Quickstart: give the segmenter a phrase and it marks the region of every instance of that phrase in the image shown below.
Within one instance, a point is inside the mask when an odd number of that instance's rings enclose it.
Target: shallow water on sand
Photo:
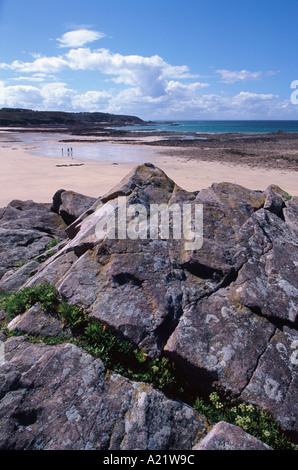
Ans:
[[[6,143],[13,144],[16,148],[19,146],[28,152],[33,155],[54,158],[66,158],[79,160],[120,163],[126,163],[130,162],[143,163],[150,161],[157,156],[157,150],[153,148],[147,148],[141,145],[128,145],[120,142],[115,143],[103,142],[78,142],[65,143],[63,142],[58,142],[64,138],[70,138],[66,135],[55,135],[32,133],[14,133],[14,135],[8,135]]]
[[[55,158],[65,158],[94,161],[105,161],[117,163],[131,162],[144,163],[155,157],[157,153],[152,149],[148,149],[144,147],[127,145],[123,144],[91,143],[75,145],[75,144],[70,147],[63,147],[63,154],[61,145],[44,143],[37,149],[30,149],[30,154]]]
[[[149,162],[160,156],[160,149],[146,146],[137,143],[133,143],[134,139],[128,144],[121,141],[121,139],[114,141],[104,141],[93,140],[92,137],[87,141],[83,138],[74,139],[69,142],[70,134],[58,134],[46,132],[20,132],[16,131],[12,133],[6,132],[0,128],[0,143],[14,145],[16,148],[21,147],[32,155],[54,158],[66,158],[78,160],[103,162],[122,163],[135,163],[140,164]],[[189,140],[193,140],[194,136],[176,135],[175,138]],[[209,140],[204,137],[198,137],[199,140]],[[161,141],[165,138],[161,136]],[[127,142],[128,139],[123,139]]]

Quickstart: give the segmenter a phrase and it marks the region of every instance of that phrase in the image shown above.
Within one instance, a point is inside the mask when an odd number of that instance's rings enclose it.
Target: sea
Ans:
[[[298,120],[216,120],[197,120],[195,121],[158,121],[144,125],[138,125],[125,127],[126,130],[131,130],[141,132],[172,132],[184,134],[190,133],[195,134],[212,134],[233,133],[256,134],[263,134],[281,131],[292,133],[298,133]]]

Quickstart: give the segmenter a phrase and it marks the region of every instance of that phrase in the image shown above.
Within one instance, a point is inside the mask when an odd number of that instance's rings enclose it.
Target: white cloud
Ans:
[[[58,57],[52,56],[54,57],[39,57],[32,62],[23,62],[18,60],[14,60],[11,64],[3,63],[0,64],[0,68],[8,70],[12,70],[17,71],[23,73],[43,73],[47,74],[52,73],[56,73],[68,68],[69,68],[68,62],[60,56]]]
[[[239,81],[241,82],[251,80],[258,80],[262,77],[262,72],[251,72],[244,69],[245,70],[237,71],[233,71],[222,69],[220,70],[216,70],[216,73],[220,74],[223,83],[234,83]]]
[[[144,95],[154,97],[161,96],[166,93],[166,89],[168,85],[167,79],[172,78],[176,78],[183,79],[192,76],[189,72],[189,68],[185,65],[179,66],[173,66],[164,61],[160,56],[156,55],[149,57],[145,57],[138,55],[122,55],[117,53],[113,53],[106,49],[101,49],[92,51],[88,48],[77,48],[75,49],[70,49],[65,55],[48,57],[36,57],[34,61],[30,62],[24,62],[16,60],[10,64],[4,63],[0,64],[0,68],[13,70],[22,73],[40,73],[55,74],[65,70],[97,71],[110,77],[115,83],[138,87]]]
[[[62,37],[57,39],[59,43],[59,47],[63,47],[72,48],[80,47],[105,37],[105,34],[97,31],[86,29],[77,29],[77,30],[66,32]]]
[[[189,84],[185,84],[178,81],[174,81],[172,80],[167,83],[167,85],[166,89],[168,93],[175,93],[177,97],[178,94],[184,95],[186,94],[193,95],[196,91],[209,86],[211,85],[207,83],[195,82]]]
[[[114,82],[138,87],[143,90],[144,94],[155,96],[163,94],[166,84],[164,78],[165,74],[169,72],[169,65],[158,56],[146,57],[135,55],[129,55],[125,56],[120,54],[114,54],[106,49],[102,49],[95,51],[91,51],[87,48],[71,49],[66,56],[70,68],[74,70],[96,70],[106,75],[110,75]],[[183,67],[183,72],[186,70]]]
[[[160,56],[156,55],[149,57],[145,57],[137,55],[122,55],[117,53],[113,53],[106,49],[102,49],[91,51],[87,48],[71,49],[66,55],[68,62],[70,68],[74,70],[97,70],[105,75],[109,75],[114,82],[138,87],[146,95],[154,97],[163,95],[167,86],[166,78],[179,78],[181,79],[190,77],[188,66],[173,66],[164,61]]]
[[[18,76],[20,77],[16,77],[9,79],[12,81],[24,81],[37,82],[41,82],[45,80],[45,78],[40,76]]]
[[[70,110],[73,108],[72,104],[72,100],[75,95],[75,91],[67,87],[65,83],[61,82],[59,83],[51,83],[43,85],[40,91],[42,106],[46,109],[58,109],[60,110],[65,109]]]
[[[61,47],[70,47],[63,54],[55,56],[43,56],[35,53],[31,61],[25,62],[18,60],[0,64],[0,68],[13,72],[15,76],[8,79],[6,84],[0,81],[0,106],[13,107],[26,107],[37,109],[80,111],[99,111],[138,115],[146,119],[226,119],[287,118],[296,111],[289,101],[283,101],[276,95],[243,91],[237,94],[205,93],[210,84],[194,80],[200,76],[191,74],[187,65],[171,65],[158,55],[147,57],[139,55],[126,55],[114,53],[107,49],[91,49],[83,46],[102,37],[101,33],[81,28],[63,35],[59,41]],[[260,72],[217,70],[224,83],[244,82],[248,80],[257,80],[274,72]],[[76,84],[76,71],[92,72],[95,79],[94,89],[78,91]],[[110,90],[96,89],[96,77],[111,84]],[[67,79],[61,77],[66,75],[58,74],[67,71]],[[24,84],[14,84],[15,80]],[[71,85],[65,83],[66,79]]]
[[[278,95],[241,92],[233,96],[229,96],[212,93],[201,94],[203,86],[199,82],[187,85],[176,81],[169,81],[163,95],[153,97],[145,95],[139,87],[129,87],[119,91],[113,89],[106,91],[90,90],[84,93],[78,93],[75,89],[69,88],[65,82],[46,83],[34,86],[22,85],[6,86],[0,80],[0,107],[21,107],[35,109],[81,111],[98,111],[138,115],[146,119],[240,119],[273,118],[281,116],[285,118],[289,117],[296,111],[290,101],[280,101]]]
[[[75,94],[72,98],[72,105],[75,110],[79,110],[92,112],[106,110],[109,106],[110,101],[114,96],[109,92],[94,91],[90,90],[85,93],[81,94]]]
[[[246,103],[253,104],[262,102],[267,101],[271,101],[276,99],[280,96],[272,94],[261,94],[246,92],[241,92],[237,95],[236,95],[234,99],[235,103],[242,105]]]
[[[0,105],[6,107],[20,107],[24,108],[29,107],[31,108],[39,105],[40,101],[40,92],[39,88],[33,86],[25,85],[18,85],[5,87],[3,84],[0,88]]]
[[[109,103],[113,96],[111,92],[90,91],[81,94],[70,88],[64,82],[47,83],[40,86],[27,86],[23,85],[5,86],[4,82],[0,82],[0,107],[21,107],[35,109],[46,110],[91,111],[101,111],[109,107]]]

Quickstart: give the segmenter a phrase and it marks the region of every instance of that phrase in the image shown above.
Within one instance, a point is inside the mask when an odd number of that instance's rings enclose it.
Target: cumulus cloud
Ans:
[[[101,49],[92,51],[88,48],[71,49],[65,56],[71,69],[76,70],[96,70],[111,77],[110,79],[115,82],[137,87],[142,90],[145,95],[156,97],[165,93],[168,78],[179,78],[181,79],[193,77],[193,75],[189,74],[189,69],[186,65],[176,66],[169,64],[157,55],[146,57],[138,55],[122,55],[118,53],[113,53],[107,49]]]
[[[75,90],[68,87],[66,83],[62,82],[48,83],[43,84],[39,87],[37,86],[21,85],[5,86],[4,82],[0,82],[0,107],[20,107],[44,110],[79,111],[103,111],[110,108],[110,102],[113,98],[112,92],[102,92],[95,90],[90,90],[84,93],[79,93]]]
[[[288,117],[294,109],[290,102],[281,101],[278,96],[269,93],[265,94],[243,91],[237,94],[206,93],[206,89],[212,85],[196,80],[201,76],[191,74],[188,65],[171,65],[157,54],[149,57],[138,55],[125,55],[112,52],[107,49],[92,49],[84,46],[103,37],[102,33],[82,28],[64,34],[58,41],[61,48],[69,48],[63,53],[51,56],[43,56],[39,54],[31,54],[31,61],[14,60],[10,63],[0,63],[0,69],[11,71],[13,76],[5,83],[0,81],[0,106],[13,107],[27,107],[35,109],[82,111],[99,111],[115,113],[136,114],[146,119],[250,119],[281,116]],[[257,80],[274,72],[260,72],[216,70],[224,83],[244,82],[248,80]],[[93,72],[94,88],[78,92],[75,72]],[[108,90],[97,90],[96,79],[103,80],[111,86]]]
[[[206,88],[199,83],[186,85],[178,82],[170,81],[165,94],[159,97],[146,97],[136,88],[130,88],[122,91],[109,100],[109,105],[107,111],[115,113],[120,112],[129,114],[136,113],[148,119],[192,119],[255,119],[261,116],[271,118],[279,114],[282,108],[285,115],[289,114],[293,108],[289,103],[280,102],[277,95],[269,94],[261,94],[242,92],[232,96],[228,96],[214,93],[202,93],[202,89]]]
[[[231,83],[247,81],[252,80],[258,80],[262,77],[262,72],[251,72],[247,70],[236,71],[232,71],[224,69],[220,69],[222,70],[216,70],[216,74],[217,73],[221,75],[221,81],[224,83]]]
[[[76,110],[94,112],[109,109],[110,100],[113,98],[113,94],[109,92],[105,92],[90,90],[85,93],[79,94],[75,94],[72,98],[72,107]]]
[[[163,95],[157,96],[147,96],[137,87],[129,87],[122,90],[112,89],[106,91],[90,90],[84,93],[79,93],[63,82],[43,83],[38,86],[22,85],[7,86],[0,81],[0,107],[26,107],[37,109],[80,111],[98,111],[139,115],[146,119],[250,119],[255,119],[261,116],[271,118],[278,116],[282,113],[284,117],[291,116],[294,106],[289,101],[280,101],[278,96],[273,94],[258,94],[243,91],[233,96],[211,93],[201,93],[205,86],[199,82],[186,84],[175,81],[169,81]]]
[[[154,97],[161,96],[166,93],[166,89],[168,85],[167,80],[170,78],[177,78],[181,79],[190,78],[189,68],[185,65],[179,66],[174,66],[169,64],[157,55],[146,57],[138,55],[123,55],[111,52],[107,49],[90,50],[90,48],[84,48],[80,47],[70,49],[65,55],[48,57],[36,57],[34,61],[30,62],[24,62],[16,60],[9,64],[5,63],[0,64],[0,68],[13,70],[22,73],[40,73],[55,74],[65,70],[80,71],[97,71],[110,77],[108,78],[118,84],[123,84],[139,88],[144,95]]]
[[[209,83],[193,82],[194,83],[187,84],[177,81],[170,80],[167,84],[167,85],[166,89],[168,93],[174,93],[177,97],[179,94],[184,96],[189,95],[193,96],[196,91],[206,87],[209,87],[210,85]]]
[[[105,37],[105,34],[101,33],[102,32],[86,29],[77,29],[77,30],[66,32],[61,38],[57,38],[58,44],[59,42],[59,47],[65,48],[74,48],[84,46],[84,45],[95,41]]]
[[[2,82],[2,86],[0,86],[0,105],[6,107],[22,107],[22,108],[39,106],[40,101],[40,92],[39,88],[29,85],[25,85],[5,86]]]

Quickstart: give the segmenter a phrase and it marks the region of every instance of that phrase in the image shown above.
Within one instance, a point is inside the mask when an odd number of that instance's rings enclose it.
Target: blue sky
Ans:
[[[291,83],[298,78],[297,56],[298,36],[298,0],[292,0],[149,0],[0,0],[0,107],[20,107],[43,110],[86,111],[99,111],[137,115],[145,119],[298,119],[298,105],[291,102]]]

